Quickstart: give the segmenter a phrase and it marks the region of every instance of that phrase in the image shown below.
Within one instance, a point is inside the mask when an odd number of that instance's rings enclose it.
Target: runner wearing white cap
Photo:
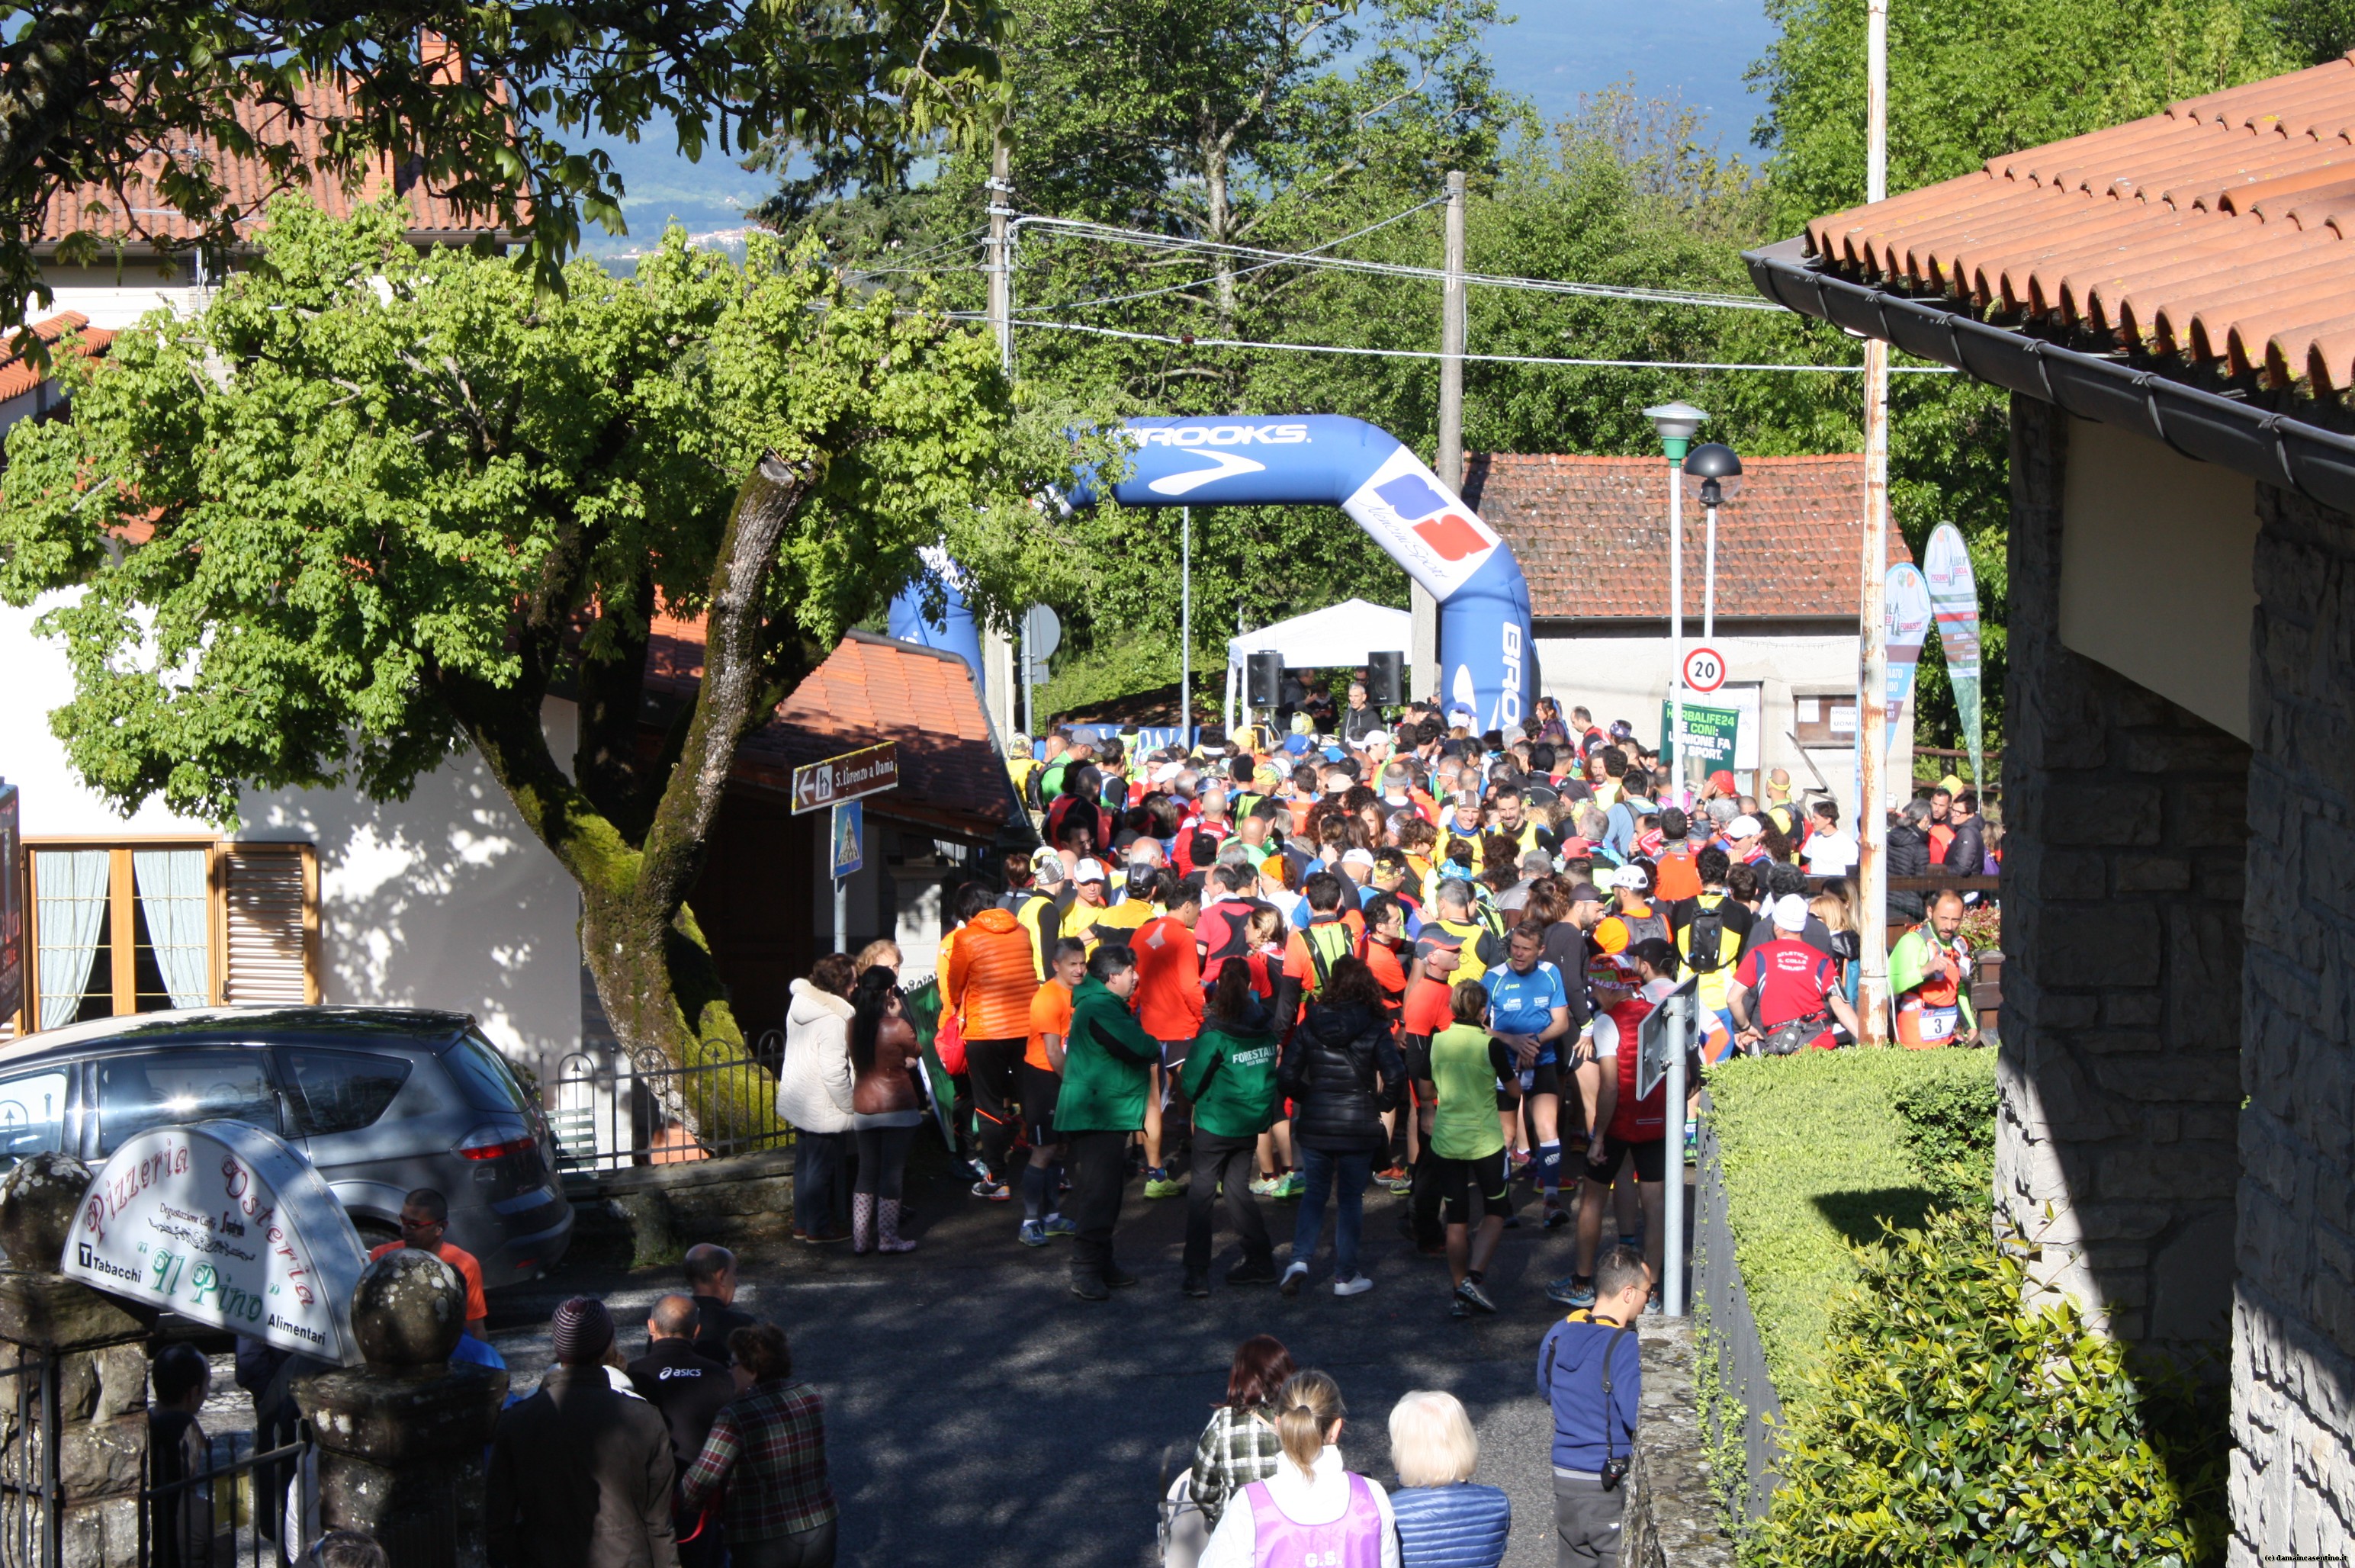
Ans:
[[[1774,937],[1748,952],[1736,965],[1731,1000],[1739,1041],[1753,1046],[1778,1026],[1795,1020],[1838,1020],[1853,1040],[1861,1038],[1857,1015],[1841,990],[1838,962],[1801,939],[1808,916],[1807,900],[1797,894],[1784,894],[1770,905]],[[1828,1026],[1810,1037],[1805,1044],[1815,1049],[1831,1050],[1836,1042]]]

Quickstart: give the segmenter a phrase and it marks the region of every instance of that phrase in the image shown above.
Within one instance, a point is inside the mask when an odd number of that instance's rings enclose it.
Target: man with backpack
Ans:
[[[1063,860],[1054,849],[1043,847],[1031,854],[1013,850],[1005,859],[1005,875],[1008,890],[998,901],[998,907],[1013,914],[1029,937],[1038,979],[1042,984],[1048,976],[1050,948],[1059,932],[1067,899],[1059,896],[1067,880]]]
[[[1700,892],[1670,911],[1679,957],[1695,976],[1699,1006],[1717,1014],[1731,1040],[1733,1025],[1729,994],[1733,972],[1753,918],[1750,912],[1732,898],[1727,884],[1731,868],[1725,851],[1711,846],[1695,857]]]
[[[1838,962],[1802,939],[1809,913],[1806,899],[1796,892],[1778,896],[1772,908],[1773,938],[1752,949],[1736,965],[1731,1001],[1738,1042],[1764,1046],[1768,1054],[1786,1054],[1800,1048],[1832,1050],[1836,1043],[1828,1023],[1835,1018],[1853,1040],[1863,1038],[1856,1014],[1841,990]]]
[[[1309,913],[1308,923],[1294,932],[1287,942],[1281,980],[1277,984],[1273,1017],[1280,1036],[1297,1019],[1298,1005],[1321,995],[1337,963],[1358,953],[1359,935],[1343,918],[1345,896],[1343,879],[1333,871],[1322,870],[1308,876],[1304,889]]]
[[[1612,1247],[1596,1261],[1593,1306],[1574,1311],[1547,1332],[1538,1352],[1538,1390],[1549,1403],[1553,1421],[1552,1464],[1560,1568],[1618,1568],[1626,1478],[1640,1408],[1640,1354],[1633,1326],[1643,1311],[1651,1289],[1650,1273],[1636,1250],[1623,1244]]]

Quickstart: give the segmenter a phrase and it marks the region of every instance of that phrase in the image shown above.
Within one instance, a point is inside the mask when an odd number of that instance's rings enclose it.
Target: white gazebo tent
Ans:
[[[1273,651],[1282,655],[1286,669],[1365,666],[1374,652],[1408,650],[1412,645],[1412,616],[1408,611],[1380,606],[1354,597],[1337,604],[1230,638],[1224,719],[1231,732],[1240,722],[1242,671],[1251,654]]]

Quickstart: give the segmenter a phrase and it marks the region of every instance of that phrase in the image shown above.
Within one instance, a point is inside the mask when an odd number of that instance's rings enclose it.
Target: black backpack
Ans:
[[[1688,966],[1697,974],[1711,974],[1722,966],[1722,935],[1725,926],[1722,912],[1726,899],[1721,895],[1717,903],[1701,907],[1689,926]]]

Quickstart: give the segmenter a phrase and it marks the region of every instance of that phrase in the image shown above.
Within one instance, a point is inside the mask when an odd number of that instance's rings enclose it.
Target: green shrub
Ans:
[[[1992,1149],[1993,1051],[1951,1049],[1936,1051],[1853,1050],[1732,1061],[1710,1070],[1710,1120],[1718,1144],[1735,1252],[1777,1389],[1792,1390],[1828,1340],[1829,1304],[1857,1277],[1855,1246],[1879,1238],[1885,1221],[1914,1227],[1961,1187],[1956,1175],[1927,1167],[1948,1157],[1916,1154],[1914,1125],[1897,1107],[1918,1092],[1941,1107],[1984,1091],[1988,1109],[1983,1146]],[[1977,1208],[1985,1214],[1991,1179],[1978,1185]]]
[[[1904,1124],[1902,1137],[1921,1180],[1948,1204],[1981,1210],[1991,1206],[1998,1091],[1992,1072],[1993,1051],[1945,1051],[1920,1053],[1933,1068],[1900,1092],[1893,1106]]]
[[[2210,1563],[2222,1556],[2225,1535],[2226,1424],[2214,1402],[2173,1375],[2130,1371],[2126,1348],[2090,1331],[2069,1305],[2030,1310],[2021,1300],[2022,1264],[1998,1244],[1984,1212],[1940,1208],[1918,1231],[1889,1232],[1882,1243],[1859,1251],[1859,1277],[1831,1317],[1831,1338],[1817,1366],[1785,1392],[1789,1419],[1772,1515],[1751,1544],[1755,1559],[1784,1568],[2051,1563],[2056,1568]]]

